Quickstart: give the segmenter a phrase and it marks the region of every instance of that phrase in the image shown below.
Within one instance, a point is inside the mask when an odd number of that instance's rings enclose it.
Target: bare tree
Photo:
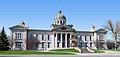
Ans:
[[[107,45],[108,49],[111,49],[115,48],[115,43],[111,40],[107,40]]]
[[[28,50],[32,50],[36,48],[36,45],[40,44],[40,41],[37,39],[35,39],[37,38],[32,35],[31,37],[27,39],[27,44]]]
[[[111,32],[112,32],[112,34],[114,38],[115,49],[116,51],[117,45],[117,37],[119,33],[120,27],[120,22],[117,21],[115,25],[113,23],[111,20],[109,20],[105,23],[107,24],[103,27],[106,29]]]

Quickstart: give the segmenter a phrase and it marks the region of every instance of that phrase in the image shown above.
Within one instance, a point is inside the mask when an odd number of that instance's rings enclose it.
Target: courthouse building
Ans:
[[[67,22],[67,18],[63,15],[61,10],[59,10],[57,16],[55,16],[54,21],[51,25],[50,28],[50,30],[46,30],[34,29],[26,28],[25,26],[25,22],[20,22],[20,24],[13,26],[9,28],[11,31],[12,42],[12,46],[11,49],[16,50],[22,50],[37,49],[35,50],[43,49],[47,49],[62,48],[66,48],[75,47],[84,48],[88,47],[94,49],[107,49],[106,42],[107,36],[106,38],[107,31],[101,28],[96,30],[95,31],[95,26],[93,25],[90,26],[90,30],[88,31],[75,31],[77,30],[73,28],[73,25],[68,25]],[[36,39],[31,39],[34,38]],[[38,42],[40,43],[35,43]],[[30,46],[31,45],[33,46]]]

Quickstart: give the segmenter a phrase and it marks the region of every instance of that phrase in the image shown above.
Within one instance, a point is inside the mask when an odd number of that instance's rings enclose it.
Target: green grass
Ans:
[[[51,54],[55,55],[53,54],[57,55],[64,54],[65,55],[69,55],[67,54],[71,55],[75,55],[72,53],[67,53],[55,52],[39,52],[35,50],[29,50],[21,51],[17,50],[19,51],[12,50],[14,51],[11,50],[9,51],[0,51],[0,54],[8,54],[9,56],[9,54],[13,55],[26,54]]]
[[[79,53],[79,51],[75,49],[71,49],[73,48],[69,49],[59,49],[51,50],[49,51],[61,52],[70,52]]]
[[[114,51],[120,52],[120,49],[114,50],[116,49],[109,49],[107,50]]]
[[[105,53],[105,51],[96,49],[91,49],[96,53]]]
[[[120,49],[116,49],[118,50],[113,50],[116,51],[120,52]]]

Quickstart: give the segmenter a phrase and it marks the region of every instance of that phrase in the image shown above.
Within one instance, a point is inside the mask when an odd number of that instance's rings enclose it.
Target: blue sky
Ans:
[[[4,25],[7,34],[10,34],[10,30],[8,28],[14,25],[20,24],[19,23],[21,20],[25,21],[27,27],[28,25],[30,28],[43,29],[49,29],[51,24],[53,23],[53,20],[57,13],[59,9],[59,5],[60,3],[60,8],[63,12],[63,13],[67,18],[67,24],[73,24],[75,29],[78,30],[89,30],[90,25],[93,24],[95,25],[96,29],[97,29],[103,26],[108,19],[111,19],[114,23],[116,20],[120,20],[120,0],[0,0],[0,27],[1,29]]]

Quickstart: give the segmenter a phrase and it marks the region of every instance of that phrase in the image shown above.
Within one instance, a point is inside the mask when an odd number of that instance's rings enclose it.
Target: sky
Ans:
[[[67,24],[73,24],[75,29],[78,30],[89,30],[90,26],[91,25],[93,24],[94,25],[96,30],[102,27],[108,19],[110,19],[114,22],[117,22],[115,21],[120,20],[120,0],[0,0],[0,28],[1,30],[4,25],[5,29],[5,30],[8,35],[10,35],[10,32],[9,27],[19,24],[22,20],[25,22],[26,26],[29,26],[29,28],[42,29],[50,29],[50,26],[53,22],[54,18],[57,14],[59,9],[61,9],[63,13],[67,18]]]

